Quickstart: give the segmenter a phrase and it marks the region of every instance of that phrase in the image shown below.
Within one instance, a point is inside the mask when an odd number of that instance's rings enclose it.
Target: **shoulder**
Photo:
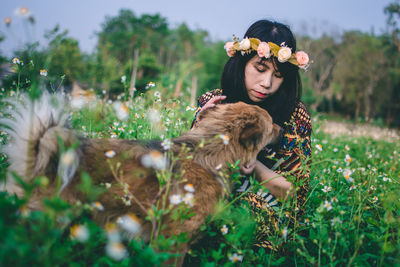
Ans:
[[[303,154],[306,156],[310,155],[311,149],[311,135],[312,129],[311,122],[311,118],[307,108],[303,102],[299,101],[296,106],[291,116],[289,123],[287,123],[284,129],[283,137],[281,145],[281,149],[286,153],[292,151],[297,147],[301,148]]]
[[[311,122],[311,117],[306,106],[303,102],[299,101],[296,105],[296,106],[290,118],[290,122],[286,125],[286,129],[285,133],[290,136],[297,136],[297,138],[310,138],[312,129]]]
[[[222,89],[214,89],[212,90],[207,92],[198,97],[198,106],[203,106],[212,98],[216,96],[221,96],[222,94]]]
[[[308,110],[306,106],[303,102],[299,101],[296,106],[292,114],[290,122],[295,128],[295,130],[298,134],[303,136],[306,135],[310,135],[311,133],[312,128],[311,123],[311,117]]]
[[[292,114],[291,119],[302,121],[304,121],[311,122],[311,118],[308,110],[305,104],[301,101],[299,101],[296,106]]]

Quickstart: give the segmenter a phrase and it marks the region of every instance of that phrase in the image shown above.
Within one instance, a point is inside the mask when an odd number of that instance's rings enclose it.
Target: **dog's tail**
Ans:
[[[66,106],[66,102],[61,95],[52,95],[46,92],[38,99],[32,101],[27,95],[23,95],[18,99],[6,99],[6,104],[9,108],[7,112],[9,116],[0,118],[0,129],[9,133],[7,145],[1,147],[1,152],[5,153],[8,157],[9,167],[9,174],[6,181],[0,186],[0,190],[4,190],[15,193],[19,196],[23,194],[22,190],[16,183],[13,178],[14,173],[26,181],[29,181],[38,175],[44,175],[49,165],[50,160],[58,159],[59,149],[59,139],[64,143],[72,144],[77,139],[73,132],[66,127],[68,116]],[[62,164],[58,164],[58,173],[62,178],[64,187],[74,174],[79,164],[76,154],[68,168],[62,168]]]

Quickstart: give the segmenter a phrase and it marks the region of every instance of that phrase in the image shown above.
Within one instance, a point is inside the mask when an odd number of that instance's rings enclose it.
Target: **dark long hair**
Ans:
[[[227,96],[225,102],[230,103],[241,101],[251,104],[255,104],[268,111],[276,124],[284,127],[284,123],[289,121],[291,115],[297,103],[300,99],[302,90],[302,86],[299,74],[298,67],[288,62],[281,63],[274,57],[270,57],[274,66],[280,73],[284,79],[283,82],[277,92],[263,101],[258,103],[254,103],[249,99],[245,85],[245,81],[244,72],[247,62],[257,54],[255,50],[254,52],[242,56],[240,52],[231,57],[225,65],[221,81],[221,86],[223,94]],[[285,45],[292,49],[292,53],[296,51],[296,41],[294,36],[289,27],[283,24],[266,20],[259,20],[250,26],[244,36],[249,38],[253,37],[265,42],[272,42],[279,45],[285,41]]]

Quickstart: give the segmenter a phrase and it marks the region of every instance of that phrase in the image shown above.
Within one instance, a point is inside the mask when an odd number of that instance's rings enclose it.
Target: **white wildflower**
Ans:
[[[223,235],[226,235],[227,234],[229,229],[227,229],[229,228],[225,225],[224,224],[220,230]]]
[[[141,226],[140,221],[134,214],[130,213],[127,214],[122,216],[118,222],[118,225],[123,229],[127,231],[131,234],[135,235],[139,233],[141,229]]]
[[[181,195],[177,194],[173,194],[175,195],[171,195],[169,198],[170,202],[172,205],[176,205],[180,204],[183,200]]]
[[[86,226],[82,225],[74,224],[70,229],[70,234],[71,238],[80,242],[86,242],[89,238],[89,231]]]
[[[233,253],[233,254],[229,256],[229,260],[234,263],[238,262],[242,262],[243,258],[243,255],[235,253]]]
[[[111,242],[107,244],[106,248],[106,252],[108,256],[115,260],[119,261],[127,257],[128,255],[128,253],[125,247],[122,243],[118,242]]]
[[[116,152],[112,150],[109,150],[105,152],[105,156],[109,158],[113,158],[116,154]]]
[[[185,190],[188,192],[192,192],[191,193],[195,192],[195,190],[193,184],[189,183],[187,184],[185,184],[184,189]]]

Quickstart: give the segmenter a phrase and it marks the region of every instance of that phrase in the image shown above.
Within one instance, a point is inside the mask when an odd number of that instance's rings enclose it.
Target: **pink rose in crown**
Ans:
[[[226,51],[229,57],[230,57],[234,56],[235,52],[232,48],[233,48],[233,46],[234,42],[227,42],[224,46],[224,48]]]
[[[309,56],[303,51],[298,51],[295,56],[300,68],[305,68],[309,62]]]
[[[270,56],[270,49],[269,45],[265,42],[261,42],[258,47],[257,50],[258,56],[262,58],[265,57],[265,58],[269,58]]]

